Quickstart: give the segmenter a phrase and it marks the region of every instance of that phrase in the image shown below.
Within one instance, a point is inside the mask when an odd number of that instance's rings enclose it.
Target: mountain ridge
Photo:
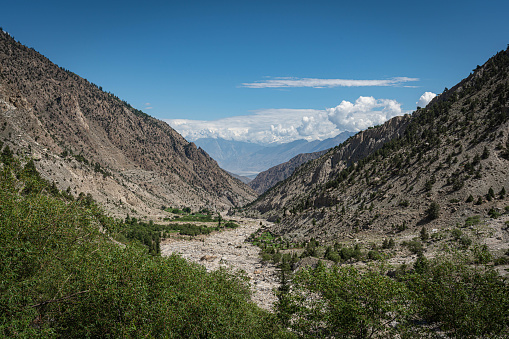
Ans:
[[[193,141],[196,145],[202,148],[215,159],[222,168],[234,174],[252,177],[259,173],[281,164],[300,154],[317,152],[325,150],[335,146],[339,144],[355,133],[351,132],[345,131],[332,138],[321,140],[308,141],[301,139],[282,144],[266,145],[265,146],[253,143],[236,141],[217,138],[203,138]]]
[[[261,216],[278,222],[270,231],[292,238],[308,240],[314,238],[326,241],[371,232],[386,234],[396,229],[413,228],[424,225],[437,228],[463,221],[469,216],[499,212],[507,205],[507,197],[503,193],[509,189],[508,175],[509,171],[508,105],[509,91],[509,49],[500,52],[455,86],[433,99],[425,108],[419,109],[411,115],[393,118],[384,124],[361,132],[319,158],[303,165],[291,176],[262,195],[246,209],[248,214]],[[428,209],[439,204],[439,217],[431,218]]]
[[[131,210],[147,215],[156,211],[161,205],[204,206],[220,209],[226,209],[244,204],[257,196],[251,189],[222,170],[208,154],[187,141],[167,124],[150,116],[75,74],[56,65],[33,49],[24,46],[2,31],[0,35],[0,117],[2,125],[1,138],[15,148],[28,149],[27,156],[37,158],[37,166],[42,175],[50,181],[54,181],[63,189],[70,188],[75,195],[81,192],[90,193],[108,209],[124,214]]]

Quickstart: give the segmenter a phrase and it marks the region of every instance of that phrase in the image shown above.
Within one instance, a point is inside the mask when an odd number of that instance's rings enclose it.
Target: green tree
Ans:
[[[503,188],[499,191],[498,195],[499,193],[499,198],[502,199],[504,199],[506,194],[506,192],[505,187],[501,187]]]
[[[488,201],[492,201],[493,198],[495,198],[495,194],[493,189],[494,188],[490,187],[486,196],[486,198]]]
[[[440,206],[437,202],[433,201],[430,205],[426,211],[427,218],[431,220],[433,220],[439,218],[440,214]]]
[[[0,172],[0,337],[99,337],[124,338],[128,337],[207,338],[233,338],[237,337],[256,338],[280,337],[285,335],[278,325],[275,316],[257,307],[251,302],[250,291],[246,275],[222,269],[208,274],[203,267],[188,262],[179,256],[161,257],[148,255],[146,247],[134,242],[121,247],[100,231],[98,224],[109,234],[124,223],[105,216],[95,203],[71,202],[39,192],[25,195],[19,195],[21,174],[5,165]],[[128,218],[134,225],[142,225],[134,218]],[[157,241],[158,236],[148,239]]]
[[[423,241],[427,241],[429,239],[429,235],[425,227],[422,227],[420,233],[420,239]]]
[[[295,306],[291,298],[290,294],[292,271],[290,263],[287,257],[283,255],[282,261],[278,267],[278,276],[280,285],[275,293],[277,298],[274,307],[278,319],[281,325],[285,328],[290,327],[290,321],[292,316],[295,312]]]

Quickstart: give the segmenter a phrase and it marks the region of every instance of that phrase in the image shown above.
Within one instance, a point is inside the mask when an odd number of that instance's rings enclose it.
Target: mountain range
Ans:
[[[382,125],[360,132],[342,144],[333,148],[320,157],[297,168],[293,174],[270,189],[243,210],[246,215],[265,218],[277,222],[269,230],[274,234],[283,235],[288,239],[300,241],[313,238],[325,241],[332,241],[361,234],[386,234],[395,230],[420,227],[441,228],[464,222],[467,217],[500,215],[509,204],[506,192],[509,188],[509,48],[494,56],[459,83],[435,98],[424,108],[420,108],[412,114],[393,118]]]
[[[383,124],[355,134],[344,133],[331,140],[310,142],[300,141],[271,147],[220,140],[199,140],[191,144],[167,124],[148,115],[79,76],[56,65],[36,51],[23,45],[1,30],[0,35],[0,140],[26,161],[33,159],[36,167],[43,177],[72,195],[89,194],[113,215],[157,216],[163,207],[203,207],[267,219],[275,222],[270,231],[294,240],[318,239],[329,241],[365,232],[385,234],[395,229],[414,228],[424,225],[438,228],[463,222],[469,216],[501,214],[509,203],[506,193],[509,187],[509,50],[501,51],[451,89],[446,90],[427,105],[410,115],[396,117]],[[225,171],[240,174],[266,172],[250,183],[260,194]],[[218,162],[209,156],[208,150]]]
[[[345,131],[332,138],[326,139],[322,141],[318,140],[309,142],[306,140],[297,140],[289,143],[262,145],[246,142],[242,142],[217,138],[203,138],[195,140],[194,143],[203,149],[213,158],[217,161],[220,167],[232,173],[253,179],[259,173],[279,164],[283,163],[300,154],[318,152],[337,146],[356,133]]]
[[[38,170],[44,178],[75,195],[90,194],[114,215],[136,214],[145,215],[157,215],[157,211],[166,206],[185,206],[206,207],[220,210],[242,205],[254,199],[257,195],[253,190],[221,169],[213,159],[202,149],[187,141],[167,124],[131,107],[128,103],[72,72],[59,67],[38,52],[17,42],[5,32],[0,31],[0,140],[26,159],[34,159]]]

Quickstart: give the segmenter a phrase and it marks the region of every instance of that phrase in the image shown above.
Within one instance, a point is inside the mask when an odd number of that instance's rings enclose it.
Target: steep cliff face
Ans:
[[[258,174],[255,179],[247,184],[258,193],[261,194],[268,190],[279,182],[289,177],[298,167],[307,162],[318,158],[327,152],[326,150],[324,151],[316,152],[299,154],[288,161],[284,163],[280,164]]]
[[[410,119],[408,115],[392,119],[381,126],[363,131],[350,138],[344,143],[330,150],[317,159],[307,162],[296,170],[290,177],[276,185],[275,187],[264,194],[249,207],[265,214],[270,218],[279,215],[281,209],[288,209],[304,196],[308,196],[312,199],[323,199],[315,196],[315,192],[317,188],[335,178],[341,171],[354,162],[366,156],[382,147],[384,143],[398,137],[402,134]],[[334,197],[324,199],[329,200],[334,201]]]
[[[314,145],[312,150],[308,152],[299,154],[285,162],[272,167],[258,174],[255,179],[248,183],[249,186],[254,189],[257,193],[261,194],[268,190],[279,182],[284,180],[294,173],[294,171],[303,164],[307,162],[318,158],[327,153],[328,149],[335,147],[341,144],[350,137],[355,135],[357,133],[345,131],[332,138],[321,141],[314,141],[310,144]]]
[[[503,212],[508,203],[509,174],[509,50],[498,53],[457,85],[438,96],[425,108],[403,117],[397,117],[380,126],[361,132],[319,158],[303,165],[290,177],[259,197],[247,210],[247,214],[263,216],[272,220],[280,220],[271,231],[292,238],[329,240],[352,235],[357,232],[386,232],[398,228],[422,226],[437,227],[453,225],[472,215],[486,215],[494,211]],[[439,217],[430,216],[429,208],[439,206]]]
[[[119,212],[132,209],[146,214],[163,205],[205,206],[222,209],[241,205],[255,198],[256,194],[248,187],[219,168],[216,162],[203,151],[187,141],[167,124],[133,108],[113,95],[71,72],[60,68],[35,51],[20,44],[4,32],[0,32],[0,103],[1,135],[3,140],[39,159],[38,167],[48,179],[57,181],[60,187],[91,194],[100,201]]]

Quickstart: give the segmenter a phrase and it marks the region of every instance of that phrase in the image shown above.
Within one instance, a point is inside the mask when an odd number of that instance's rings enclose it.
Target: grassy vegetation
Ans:
[[[184,214],[183,216],[177,216],[172,219],[165,219],[173,221],[168,224],[157,224],[152,221],[144,222],[128,215],[125,220],[109,220],[107,226],[108,230],[117,240],[122,242],[136,240],[148,247],[149,254],[156,255],[160,254],[160,240],[176,233],[188,236],[195,236],[203,234],[207,235],[214,231],[219,231],[225,228],[236,228],[240,226],[232,221],[223,221],[221,224],[219,218],[212,218],[210,214],[202,214],[200,213],[192,214],[184,208],[185,211],[178,209],[167,209],[171,211],[179,210],[171,213]],[[198,224],[198,222],[218,222],[217,226]]]

